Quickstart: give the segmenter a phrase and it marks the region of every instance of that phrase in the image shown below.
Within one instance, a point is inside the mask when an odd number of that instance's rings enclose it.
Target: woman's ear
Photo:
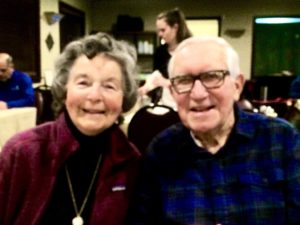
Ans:
[[[176,22],[173,26],[174,30],[175,28],[177,33],[178,32],[179,26]]]

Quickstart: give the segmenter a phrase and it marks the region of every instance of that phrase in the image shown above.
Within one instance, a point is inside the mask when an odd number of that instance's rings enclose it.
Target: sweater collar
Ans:
[[[126,136],[118,126],[118,125],[114,124],[114,125],[105,131],[105,135],[106,143],[108,142],[109,150],[104,157],[111,161],[112,166],[140,156],[140,154],[136,147],[129,142]],[[78,134],[73,135],[72,130],[74,128],[70,128],[68,122],[66,121],[66,117],[63,112],[56,120],[57,132],[57,140],[60,140],[60,144],[56,145],[61,149],[57,149],[56,154],[59,154],[62,163],[74,152],[78,150],[80,146],[80,143],[87,143],[89,139]],[[79,135],[79,139],[77,139],[77,135]]]
[[[240,135],[244,136],[248,138],[252,138],[254,136],[256,128],[255,129],[255,125],[253,122],[253,118],[257,116],[259,116],[254,113],[246,112],[236,105],[235,107],[236,123],[234,128],[236,133]]]

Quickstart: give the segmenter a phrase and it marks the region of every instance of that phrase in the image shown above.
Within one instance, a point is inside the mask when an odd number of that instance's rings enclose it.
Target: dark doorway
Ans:
[[[61,52],[65,46],[71,41],[75,40],[81,37],[85,34],[85,13],[82,11],[73,7],[62,2],[60,2],[59,5],[59,12],[64,15],[64,16],[60,23],[60,46]]]
[[[39,1],[27,0],[0,0],[0,7],[1,11],[0,16],[0,52],[6,52],[12,55],[16,69],[26,72],[31,76],[34,82],[40,82],[40,39],[39,18],[40,20],[39,11]]]

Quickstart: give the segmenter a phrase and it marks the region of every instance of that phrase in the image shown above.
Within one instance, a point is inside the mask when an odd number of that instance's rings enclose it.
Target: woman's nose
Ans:
[[[88,99],[93,100],[100,100],[102,97],[102,92],[100,87],[95,85],[96,86],[91,86],[91,87],[88,94]]]
[[[160,31],[159,30],[158,35],[161,39],[163,37],[163,33],[164,32]]]

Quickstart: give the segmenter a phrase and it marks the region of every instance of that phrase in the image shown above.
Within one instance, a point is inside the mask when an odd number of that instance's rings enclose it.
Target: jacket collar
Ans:
[[[133,158],[137,158],[141,155],[135,146],[129,142],[126,136],[119,127],[118,125],[113,125],[110,129],[110,134],[108,135],[109,139],[109,145],[111,146],[110,150],[106,153],[106,157],[111,163],[113,165],[121,164],[122,163]],[[53,126],[56,126],[56,130],[54,140],[57,140],[58,143],[50,143],[57,146],[55,146],[56,151],[52,152],[57,156],[53,156],[54,158],[59,159],[58,164],[60,165],[64,163],[71,154],[79,149],[79,142],[73,136],[71,131],[66,122],[63,112],[56,120]]]
[[[235,108],[235,115],[236,121],[235,128],[236,134],[241,135],[246,137],[251,138],[255,135],[255,129],[256,131],[254,120],[252,120],[256,117],[260,116],[259,114],[255,113],[246,112],[244,111],[236,105]]]

